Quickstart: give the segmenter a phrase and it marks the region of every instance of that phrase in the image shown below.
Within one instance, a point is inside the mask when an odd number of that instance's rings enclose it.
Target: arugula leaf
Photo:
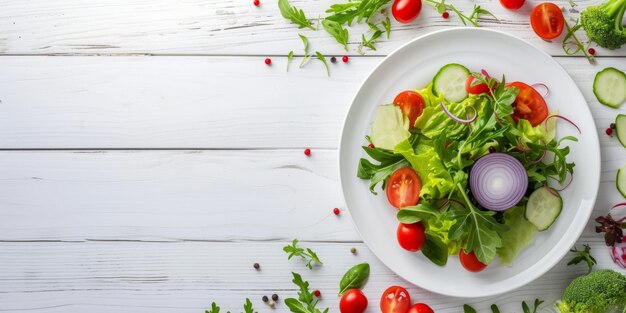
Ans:
[[[287,63],[286,70],[288,73],[289,69],[289,66],[294,55],[293,49],[292,51],[290,51],[287,57]]]
[[[591,247],[590,246],[585,244],[584,246],[584,250],[578,250],[577,247],[574,247],[569,251],[576,254],[576,257],[575,257],[567,263],[568,267],[570,265],[576,265],[583,261],[585,261],[588,267],[588,273],[591,273],[593,269],[593,266],[597,264],[597,262],[594,257],[590,254]]]
[[[303,59],[299,67],[301,68],[307,63],[310,58],[308,51],[309,44],[308,43],[308,39],[306,36],[299,34],[299,36],[301,39],[303,43],[304,47],[304,54]]]
[[[463,305],[464,313],[477,313],[477,311],[472,307],[466,304]]]
[[[258,313],[253,310],[252,304],[250,300],[248,299],[250,298],[246,298],[246,301],[244,305],[244,313]]]
[[[320,311],[316,306],[319,300],[314,295],[309,289],[309,283],[303,280],[300,274],[292,272],[293,278],[292,282],[300,288],[300,290],[298,293],[298,298],[288,298],[284,300],[284,302],[290,310],[291,312],[298,313],[327,313],[329,309],[327,307],[324,311]]]
[[[594,56],[588,53],[587,47],[583,44],[581,42],[576,35],[577,31],[583,27],[579,22],[579,20],[575,20],[574,26],[570,26],[566,19],[564,20],[567,32],[563,39],[562,46],[564,52],[568,55],[575,55],[582,51],[583,55],[586,57],[590,64],[595,64],[595,60]]]
[[[457,221],[450,229],[450,239],[454,240],[457,239],[466,238],[463,249],[468,253],[473,251],[480,262],[488,265],[495,258],[498,247],[501,247],[502,242],[499,234],[508,230],[508,226],[498,223],[494,217],[495,212],[491,211],[483,211],[476,208],[469,199],[464,187],[460,184],[457,184],[457,190],[461,195],[465,201],[466,207],[462,210],[455,212],[455,216]]]
[[[220,311],[220,307],[214,302],[212,302],[211,310],[205,310],[205,313],[219,313]]]
[[[376,49],[374,45],[375,41],[384,33],[380,30],[378,29],[377,28],[369,39],[366,39],[365,34],[362,34],[362,41],[361,45],[369,48],[370,49],[375,51]]]
[[[335,38],[337,42],[344,46],[344,50],[348,51],[347,45],[349,38],[349,33],[347,29],[343,27],[341,23],[326,18],[322,23],[323,28],[331,35]]]
[[[314,263],[323,264],[323,263],[319,258],[315,252],[309,248],[305,249],[298,247],[298,240],[294,239],[291,245],[288,245],[282,248],[284,252],[288,253],[288,260],[295,256],[309,261],[306,265],[309,269],[312,269]]]
[[[286,19],[299,26],[299,28],[309,28],[313,30],[317,30],[313,26],[311,22],[307,18],[302,10],[292,6],[289,4],[288,0],[278,0],[278,6],[282,16]]]
[[[392,163],[384,162],[378,165],[374,165],[368,160],[364,158],[360,159],[357,171],[357,176],[362,179],[370,179],[370,192],[375,195],[377,194],[374,189],[378,183],[383,182],[395,171],[400,168],[409,166],[409,162],[404,159],[405,158],[400,157]],[[383,184],[383,190],[384,188],[384,182]]]
[[[426,220],[435,215],[437,215],[437,210],[423,203],[420,203],[415,206],[408,206],[401,209],[403,210],[398,210],[397,217],[399,222],[407,224],[411,224]]]
[[[315,52],[317,57],[324,65],[326,69],[327,75],[329,78],[330,76],[330,74],[328,64],[323,54],[317,51]]]
[[[326,13],[332,13],[330,16],[326,17],[326,20],[334,21],[342,25],[347,24],[351,26],[355,18],[359,24],[363,19],[367,22],[385,5],[392,1],[390,0],[357,0],[351,2],[339,4],[333,4],[330,8],[326,10]]]

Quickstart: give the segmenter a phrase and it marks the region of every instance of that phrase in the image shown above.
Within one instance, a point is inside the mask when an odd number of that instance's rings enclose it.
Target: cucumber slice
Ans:
[[[626,147],[626,114],[619,114],[616,118],[615,123],[615,127],[616,135],[621,144],[625,147]]]
[[[534,225],[541,231],[547,230],[559,216],[562,209],[562,200],[557,191],[553,189],[549,190],[545,186],[534,191],[530,196],[526,205],[525,218]]]
[[[618,191],[626,198],[626,165],[624,165],[618,170],[616,179],[616,183]]]
[[[445,100],[452,102],[459,102],[468,97],[468,94],[465,88],[465,84],[467,79],[471,73],[467,68],[459,64],[452,63],[443,66],[433,78],[433,92],[436,96],[443,95]]]
[[[599,102],[610,107],[615,108],[619,107],[626,99],[626,73],[612,67],[609,67],[597,73],[594,80],[593,87],[593,91]]]
[[[373,144],[377,147],[390,150],[394,149],[396,145],[406,139],[410,137],[409,126],[409,120],[405,117],[403,115],[400,107],[393,105],[384,105],[379,107],[374,120],[372,124],[370,137]]]

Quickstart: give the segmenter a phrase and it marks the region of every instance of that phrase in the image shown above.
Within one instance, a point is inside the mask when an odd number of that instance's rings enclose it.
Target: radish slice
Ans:
[[[490,153],[477,160],[471,170],[469,182],[472,193],[474,197],[481,206],[487,209],[497,211],[503,211],[509,209],[517,204],[523,197],[526,192],[528,185],[528,177],[523,165],[520,161],[509,155],[504,153]]]
[[[612,247],[611,252],[611,257],[614,263],[621,267],[626,269],[626,236],[625,236],[621,243],[617,243]]]

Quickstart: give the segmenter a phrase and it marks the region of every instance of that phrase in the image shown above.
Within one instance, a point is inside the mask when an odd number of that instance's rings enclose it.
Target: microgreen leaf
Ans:
[[[344,50],[348,51],[347,45],[349,38],[349,31],[345,28],[338,22],[327,19],[325,19],[322,23],[323,28],[331,35],[335,38],[337,42],[344,46]]]
[[[566,264],[569,266],[570,265],[576,265],[582,262],[583,261],[585,261],[588,267],[588,272],[589,274],[593,270],[593,266],[597,264],[597,262],[594,257],[590,254],[591,247],[588,245],[584,245],[584,249],[582,250],[578,250],[577,247],[573,247],[570,251],[570,252],[575,253],[576,256]]]
[[[298,247],[298,240],[294,239],[290,245],[283,247],[283,251],[288,254],[288,260],[295,256],[303,259],[308,261],[306,265],[309,269],[312,269],[314,263],[323,264],[323,263],[315,252],[309,248],[305,249]]]
[[[306,17],[302,10],[292,6],[289,4],[288,0],[278,0],[278,6],[282,16],[286,19],[297,25],[300,28],[309,28],[315,30],[312,24]]]
[[[294,50],[290,51],[287,57],[287,63],[286,70],[288,73],[289,69],[289,66],[291,62],[294,55],[294,51],[292,51]]]
[[[328,77],[330,77],[330,74],[328,64],[324,55],[321,53],[317,51],[315,52],[318,59],[324,64],[327,74]]]

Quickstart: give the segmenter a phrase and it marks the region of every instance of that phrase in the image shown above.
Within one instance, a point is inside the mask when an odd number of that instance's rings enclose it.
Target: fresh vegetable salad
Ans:
[[[370,144],[362,147],[369,157],[360,159],[357,174],[359,178],[370,180],[370,191],[377,195],[380,186],[391,205],[397,209],[398,228],[397,235],[400,246],[409,251],[420,251],[435,264],[445,266],[449,255],[458,255],[462,265],[469,271],[481,271],[497,257],[502,265],[510,265],[521,250],[533,241],[534,236],[539,232],[548,230],[560,214],[563,204],[559,191],[567,187],[573,178],[575,164],[567,160],[570,149],[567,143],[578,139],[572,136],[555,139],[555,125],[558,119],[568,122],[580,132],[576,125],[556,112],[550,113],[544,96],[538,90],[548,92],[548,87],[542,84],[529,85],[523,82],[506,82],[504,76],[499,80],[490,76],[486,71],[472,72],[460,64],[448,64],[440,69],[429,84],[422,89],[399,92],[392,104],[378,106],[370,133],[366,138]]]

